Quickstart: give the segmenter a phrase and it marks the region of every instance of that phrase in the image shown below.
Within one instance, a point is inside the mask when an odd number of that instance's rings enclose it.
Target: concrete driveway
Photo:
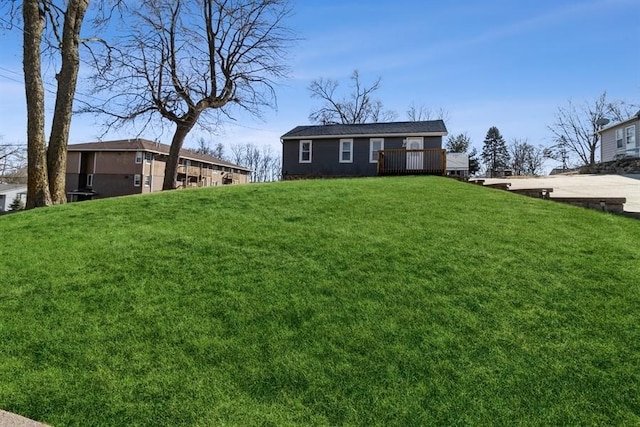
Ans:
[[[511,183],[510,189],[539,188],[554,188],[550,198],[557,197],[625,197],[627,201],[624,206],[624,211],[640,213],[640,174],[632,175],[575,175],[558,175],[539,177],[529,177],[487,178],[484,183],[496,183],[507,182]]]
[[[48,427],[48,425],[43,424],[21,416],[16,414],[0,410],[0,427]]]

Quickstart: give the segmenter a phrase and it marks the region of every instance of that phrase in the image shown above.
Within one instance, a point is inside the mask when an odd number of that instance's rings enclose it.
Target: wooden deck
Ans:
[[[387,149],[378,152],[377,175],[445,175],[446,171],[446,150],[442,149],[417,149],[413,150],[401,149]]]

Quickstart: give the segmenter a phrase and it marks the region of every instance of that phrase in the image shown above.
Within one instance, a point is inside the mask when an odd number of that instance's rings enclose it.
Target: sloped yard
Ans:
[[[437,177],[407,177],[296,182],[181,191],[76,204],[0,217],[0,343],[0,408],[54,425],[456,425],[632,425],[640,423],[640,400],[636,389],[640,381],[640,251],[640,221],[524,197]]]

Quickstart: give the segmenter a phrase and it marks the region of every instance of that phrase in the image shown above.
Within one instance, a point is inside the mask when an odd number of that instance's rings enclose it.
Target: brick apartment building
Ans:
[[[162,190],[166,162],[169,154],[169,145],[141,139],[132,139],[114,141],[86,143],[69,145],[68,150],[66,177],[66,189],[68,201],[77,201],[153,192]],[[177,177],[178,187],[201,187],[245,183],[249,183],[251,171],[247,168],[224,161],[208,155],[198,154],[185,149],[181,150]]]

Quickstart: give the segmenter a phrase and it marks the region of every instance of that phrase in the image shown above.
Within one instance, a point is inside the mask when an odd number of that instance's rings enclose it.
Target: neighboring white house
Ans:
[[[24,203],[26,203],[27,186],[23,184],[0,184],[0,213],[6,212],[10,210],[10,206],[15,199],[18,198]]]
[[[640,111],[628,120],[613,124],[599,131],[601,138],[601,162],[606,162],[625,157],[640,157]]]
[[[469,155],[465,153],[446,153],[446,174],[452,176],[460,176],[465,177],[469,175]]]

